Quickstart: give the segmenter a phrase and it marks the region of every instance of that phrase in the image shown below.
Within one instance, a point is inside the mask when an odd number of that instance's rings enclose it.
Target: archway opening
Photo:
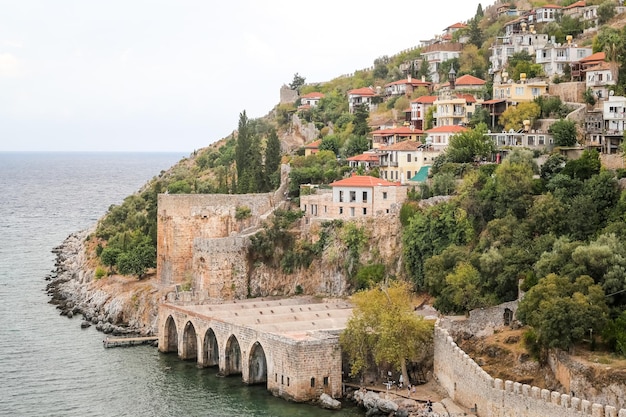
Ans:
[[[172,316],[168,316],[165,324],[164,335],[165,333],[164,347],[163,352],[178,352],[178,335],[177,331],[176,324]]]
[[[225,354],[225,366],[224,375],[242,374],[241,359],[241,351],[239,343],[237,339],[234,335],[231,335],[228,340],[226,345]]]
[[[197,338],[195,328],[192,323],[188,321],[185,326],[183,336],[183,347],[181,357],[181,359],[186,360],[193,360],[197,359]]]
[[[250,353],[249,364],[249,371],[248,384],[258,384],[267,382],[267,363],[265,353],[263,348],[259,342],[255,342],[251,349]]]
[[[209,367],[215,366],[219,365],[219,353],[217,340],[215,334],[213,330],[209,328],[206,333],[204,338],[203,347],[203,357],[202,366]]]

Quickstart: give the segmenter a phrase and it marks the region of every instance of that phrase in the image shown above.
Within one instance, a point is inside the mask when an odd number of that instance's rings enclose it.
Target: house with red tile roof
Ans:
[[[370,133],[372,140],[372,148],[375,149],[403,141],[410,140],[416,142],[420,141],[420,138],[423,136],[424,132],[411,126],[401,126],[396,128],[377,130]]]
[[[380,177],[392,181],[398,181],[402,184],[407,184],[410,179],[423,167],[432,165],[435,159],[441,152],[430,147],[425,146],[421,142],[407,141],[403,141],[387,146],[382,147],[376,150],[380,160],[379,167]]]
[[[578,61],[571,64],[571,73],[572,81],[586,81],[586,73],[587,69],[594,67],[606,61],[606,56],[605,52],[597,52],[583,58]]]
[[[425,117],[429,108],[433,106],[435,101],[439,97],[432,95],[434,96],[421,96],[415,99],[410,102],[410,124],[416,128],[422,130],[425,125]]]
[[[319,148],[321,144],[322,140],[320,139],[305,145],[304,147],[305,153],[305,157],[315,154],[319,152]]]
[[[397,215],[407,195],[407,187],[397,182],[392,182],[370,176],[353,175],[353,176],[334,182],[330,184],[331,189],[314,188],[312,193],[300,196],[300,208],[304,213],[305,222],[308,224],[314,221],[320,221],[332,219],[341,219],[348,220],[360,218],[393,215]]]
[[[415,61],[415,65],[421,65],[422,60],[425,59],[428,64],[428,68],[430,79],[435,83],[439,83],[440,79],[438,71],[441,64],[442,63],[451,59],[460,57],[464,46],[461,42],[436,42],[422,48],[422,51],[419,59]]]
[[[432,150],[437,151],[443,151],[448,147],[451,137],[460,133],[464,132],[468,130],[468,128],[462,126],[456,125],[450,125],[446,126],[438,126],[432,129],[426,131],[426,135],[425,144],[432,147]]]
[[[370,152],[365,152],[365,153],[347,158],[349,165],[352,169],[364,168],[367,171],[379,165],[379,157],[376,153]]]
[[[309,109],[318,105],[320,100],[324,98],[324,94],[319,92],[311,92],[300,97],[300,105],[297,110]]]
[[[543,6],[535,8],[534,15],[533,19],[535,23],[542,23],[555,22],[559,14],[563,7],[558,5],[552,4],[548,4]]]
[[[482,103],[483,100],[477,100],[473,95],[469,94],[457,93],[454,91],[443,91],[438,97],[433,104],[436,108],[435,112],[433,115],[437,126],[467,125],[476,109],[476,105]]]
[[[415,79],[410,76],[406,77],[408,78],[392,82],[385,85],[385,94],[389,97],[402,96],[400,95],[410,96],[417,88],[422,87],[430,90],[433,84],[421,79]]]
[[[586,78],[586,88],[591,90],[597,99],[602,100],[607,100],[609,96],[609,92],[616,83],[618,76],[619,64],[615,62],[602,62],[592,67],[587,68],[585,72]]]
[[[378,96],[377,92],[371,87],[365,87],[361,88],[355,89],[348,91],[349,112],[354,114],[354,107],[361,104],[366,104],[370,111],[375,109],[377,106],[374,102],[374,98]]]
[[[469,74],[465,74],[456,78],[455,83],[454,89],[459,90],[480,90],[484,88],[487,82],[484,80]],[[443,84],[439,87],[443,90],[452,88],[449,81]]]

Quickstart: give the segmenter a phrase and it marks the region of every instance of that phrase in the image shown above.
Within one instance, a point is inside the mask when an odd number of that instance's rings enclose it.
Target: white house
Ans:
[[[434,151],[442,151],[446,149],[449,144],[450,138],[455,135],[464,132],[468,130],[468,129],[462,126],[456,125],[450,125],[446,126],[439,126],[432,129],[426,131],[426,135],[425,143],[431,146]]]
[[[592,47],[580,47],[575,44],[568,43],[562,44],[556,43],[552,40],[542,48],[536,49],[536,63],[541,65],[545,76],[550,77],[557,75],[564,75],[565,65],[571,65],[592,54]]]
[[[373,103],[373,98],[377,96],[376,92],[373,88],[369,87],[362,87],[364,88],[355,89],[348,91],[349,110],[350,114],[354,112],[354,107],[361,104],[366,104],[369,110],[373,110],[376,108],[376,104]]]

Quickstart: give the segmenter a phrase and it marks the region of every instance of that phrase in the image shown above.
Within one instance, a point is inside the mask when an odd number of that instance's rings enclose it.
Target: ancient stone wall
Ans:
[[[564,102],[576,103],[580,103],[584,102],[583,95],[586,90],[586,82],[563,82],[565,83],[553,84],[549,84],[549,94],[554,96],[558,96]]]
[[[598,404],[562,393],[520,383],[493,378],[462,350],[456,344],[446,330],[436,325],[434,339],[434,375],[453,401],[465,407],[474,409],[476,414],[481,417],[575,417],[582,416],[605,417],[626,417],[626,409],[618,410],[612,406]]]
[[[518,306],[518,301],[513,301],[487,308],[480,308],[470,311],[469,317],[444,317],[440,319],[439,325],[454,335],[461,333],[468,333],[480,337],[488,336],[493,334],[495,329],[500,327],[509,325],[513,322]]]

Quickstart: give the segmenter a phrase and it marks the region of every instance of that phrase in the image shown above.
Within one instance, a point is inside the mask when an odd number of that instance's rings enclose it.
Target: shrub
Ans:
[[[251,210],[249,207],[245,206],[240,206],[236,207],[235,219],[239,221],[244,220],[250,217],[251,217]]]
[[[101,267],[97,267],[95,271],[95,278],[96,280],[100,279],[106,275],[107,273],[106,269],[105,269]]]

